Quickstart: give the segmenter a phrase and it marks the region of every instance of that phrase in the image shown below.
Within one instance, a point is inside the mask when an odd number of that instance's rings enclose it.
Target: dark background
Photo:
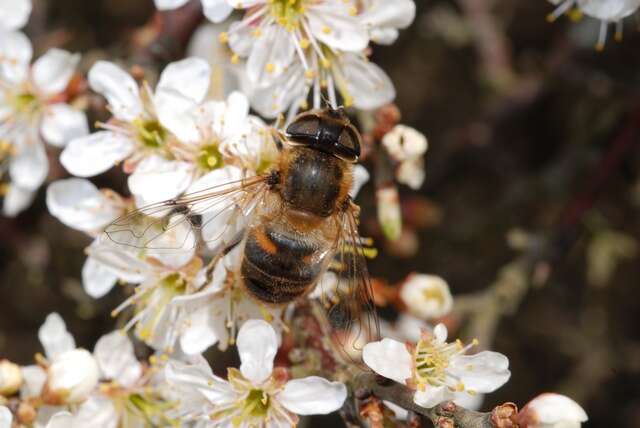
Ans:
[[[397,102],[406,123],[428,135],[430,146],[426,159],[427,182],[419,192],[402,189],[403,203],[409,219],[405,237],[419,236],[419,247],[409,258],[378,239],[383,254],[369,265],[373,275],[395,283],[414,271],[437,274],[448,280],[454,295],[468,295],[494,285],[501,269],[521,256],[530,261],[538,284],[527,287],[521,298],[511,300],[512,312],[498,319],[495,331],[483,345],[506,354],[511,360],[512,380],[485,400],[483,411],[505,400],[523,404],[540,392],[557,391],[573,397],[588,411],[590,427],[636,427],[640,416],[640,267],[637,254],[618,259],[609,256],[622,246],[607,235],[634,241],[640,236],[640,151],[639,34],[633,17],[626,20],[624,42],[615,44],[612,34],[604,52],[596,53],[597,21],[587,18],[576,24],[565,18],[549,25],[544,18],[554,7],[545,1],[481,0],[417,1],[419,14],[393,47],[374,47],[373,60],[389,73],[397,88]],[[108,313],[123,299],[121,289],[96,302],[83,293],[79,275],[89,238],[58,223],[46,210],[43,187],[32,207],[16,219],[0,219],[0,355],[21,363],[30,363],[35,352],[41,351],[36,332],[49,311],[61,312],[80,345],[91,349],[97,338],[115,325]],[[151,1],[103,0],[36,0],[27,32],[32,38],[38,55],[52,45],[85,53],[84,72],[97,57],[130,57],[136,53],[130,39],[154,14]],[[376,236],[374,186],[368,185],[360,199],[365,218],[365,234]],[[527,231],[530,243],[545,242],[545,246],[514,249],[507,238],[516,230]],[[588,281],[587,271],[594,268],[594,260],[601,264],[614,263],[609,276],[598,284]],[[93,180],[101,186],[123,188],[123,178],[115,170]],[[51,151],[51,180],[66,176],[56,161],[58,153]]]

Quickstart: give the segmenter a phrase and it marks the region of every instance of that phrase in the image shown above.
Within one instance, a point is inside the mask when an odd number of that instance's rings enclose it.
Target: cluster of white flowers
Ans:
[[[636,12],[640,6],[640,0],[548,0],[558,7],[552,13],[548,15],[548,20],[553,21],[563,14],[575,7],[580,13],[596,19],[601,22],[599,34],[596,48],[601,51],[606,43],[608,28],[610,24],[615,24],[616,28],[615,36],[618,41],[622,39],[623,24],[623,20]]]
[[[340,409],[348,396],[347,385],[316,376],[291,378],[294,372],[273,363],[286,331],[289,308],[271,307],[248,298],[241,286],[242,245],[223,251],[246,224],[247,213],[231,200],[199,211],[201,243],[187,221],[162,225],[164,210],[146,211],[134,220],[157,234],[153,249],[121,244],[105,237],[104,229],[144,207],[263,174],[278,160],[277,131],[249,111],[251,107],[265,119],[321,105],[322,99],[363,110],[374,109],[392,101],[396,93],[388,76],[368,59],[370,42],[389,44],[415,19],[414,0],[201,0],[205,16],[215,24],[227,20],[235,7],[245,15],[218,35],[228,47],[241,83],[220,100],[211,63],[195,56],[171,63],[161,72],[155,90],[112,62],[98,61],[88,70],[88,86],[106,99],[111,117],[90,134],[85,113],[73,106],[75,71],[81,57],[53,48],[31,64],[32,46],[20,31],[31,11],[31,1],[0,1],[0,173],[5,215],[14,215],[26,208],[48,175],[48,158],[43,141],[62,149],[59,161],[72,176],[49,184],[45,200],[50,213],[66,225],[93,237],[81,275],[85,292],[95,299],[105,296],[119,283],[134,286],[134,292],[112,312],[125,321],[124,328],[101,337],[92,353],[78,347],[59,315],[51,314],[38,333],[45,355],[36,358],[36,365],[23,367],[0,360],[0,428],[23,426],[53,428],[172,426],[177,427],[295,427],[299,415],[326,414]],[[432,327],[427,322],[447,316],[454,303],[447,283],[437,276],[413,274],[401,286],[399,298],[406,309],[394,326],[382,325],[387,339],[365,344],[360,356],[373,371],[415,390],[414,402],[427,408],[449,400],[477,407],[483,394],[494,391],[510,379],[508,358],[489,350],[467,356],[470,346],[446,342],[447,330],[442,323]],[[381,138],[382,146],[394,163],[397,181],[417,190],[425,179],[423,157],[429,144],[417,130],[398,124]],[[214,345],[223,350],[235,343],[240,359],[240,369],[228,368],[226,380],[215,375],[201,354]],[[555,396],[533,400],[527,408],[530,426],[546,426],[563,420],[552,413],[568,403]],[[132,197],[125,197],[110,189],[98,189],[89,179],[122,164]],[[401,215],[396,186],[380,192],[383,227],[399,229]],[[155,351],[148,363],[137,361],[128,331]],[[363,167],[355,167],[352,198],[369,176]],[[155,0],[159,10],[183,7],[188,0]],[[318,288],[338,287],[339,277],[327,272]],[[572,421],[582,422],[587,416],[574,402]]]
[[[337,105],[337,95],[341,96],[343,104],[361,109],[374,109],[392,101],[395,96],[393,84],[384,72],[367,58],[367,49],[370,41],[382,44],[391,44],[398,38],[398,29],[409,27],[415,16],[414,0],[397,0],[393,2],[382,0],[203,0],[203,8],[206,16],[213,22],[220,22],[226,19],[234,8],[245,12],[243,19],[231,23],[229,30],[220,35],[220,41],[227,43],[233,52],[232,62],[245,61],[247,89],[253,108],[265,117],[274,117],[288,109],[293,113],[307,106],[308,96],[312,91],[313,107],[320,107],[323,91],[327,95],[332,105]],[[171,9],[184,5],[186,1],[155,0],[159,9]]]

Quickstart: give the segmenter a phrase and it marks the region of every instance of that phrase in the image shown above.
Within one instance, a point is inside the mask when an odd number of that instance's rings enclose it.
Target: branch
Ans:
[[[478,412],[466,409],[451,402],[446,402],[430,409],[419,406],[413,400],[414,391],[405,386],[393,381],[376,375],[372,373],[363,373],[355,379],[355,395],[358,400],[363,400],[374,395],[378,399],[391,402],[430,421],[436,428],[509,428],[516,427],[516,419],[518,411],[516,405],[512,403],[506,403],[496,407],[490,412]]]

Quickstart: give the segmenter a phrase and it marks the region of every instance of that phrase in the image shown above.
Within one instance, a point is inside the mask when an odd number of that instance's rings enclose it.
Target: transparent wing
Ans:
[[[372,288],[368,272],[363,242],[358,232],[358,207],[352,204],[350,208],[346,210],[341,219],[341,232],[336,244],[333,263],[329,268],[336,276],[336,281],[323,295],[322,299],[328,313],[328,317],[334,331],[334,339],[350,359],[359,358],[364,344],[379,339],[379,323],[373,298]]]
[[[245,221],[266,190],[266,175],[248,178],[238,179],[204,188],[174,199],[146,206],[122,216],[105,228],[104,236],[117,245],[156,252],[169,252],[190,251],[201,242],[213,249],[244,227]]]

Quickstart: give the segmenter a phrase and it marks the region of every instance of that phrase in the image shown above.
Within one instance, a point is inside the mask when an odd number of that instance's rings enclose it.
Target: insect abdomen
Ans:
[[[242,265],[242,275],[247,291],[259,300],[267,303],[280,304],[291,302],[306,293],[310,287],[315,283],[321,270],[321,265],[312,262],[314,253],[318,252],[318,247],[305,240],[298,239],[282,231],[277,232],[265,226],[260,226],[249,232],[244,252],[244,259]]]

